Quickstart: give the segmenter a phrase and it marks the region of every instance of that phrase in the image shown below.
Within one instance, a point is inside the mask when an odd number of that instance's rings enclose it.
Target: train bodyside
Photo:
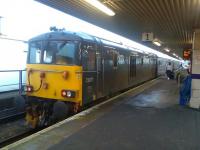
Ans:
[[[157,75],[157,60],[156,56],[136,52],[114,43],[105,41],[88,35],[76,34],[68,32],[51,32],[34,38],[29,41],[29,49],[27,69],[27,93],[28,105],[26,119],[33,127],[40,125],[48,124],[52,120],[58,117],[68,114],[69,111],[76,112],[82,107],[98,99],[139,84],[148,80],[155,78]]]
[[[166,74],[166,67],[169,62],[171,62],[171,63],[173,67],[174,72],[175,70],[179,69],[179,68],[181,64],[179,61],[175,61],[163,58],[157,58],[157,63],[158,61],[157,65],[157,69],[158,71],[157,72],[158,76],[165,76]]]

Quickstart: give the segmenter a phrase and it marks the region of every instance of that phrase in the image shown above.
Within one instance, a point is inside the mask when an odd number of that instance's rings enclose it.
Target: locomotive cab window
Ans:
[[[58,50],[56,54],[56,64],[72,64],[74,63],[75,53],[75,44],[73,43],[64,43],[60,45]]]
[[[42,63],[47,64],[66,65],[71,65],[75,64],[75,58],[76,46],[77,48],[76,43],[75,43],[68,41],[48,41],[44,42],[32,42],[29,46],[29,61],[27,61],[31,64],[37,64]]]
[[[53,51],[51,50],[44,50],[43,58],[43,62],[46,63],[52,63],[53,59]]]
[[[42,47],[42,43],[40,42],[35,42],[30,44],[29,57],[29,63],[34,64],[40,63],[41,61]]]

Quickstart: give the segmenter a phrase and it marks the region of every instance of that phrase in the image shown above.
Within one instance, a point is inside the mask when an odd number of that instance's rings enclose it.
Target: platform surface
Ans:
[[[184,107],[178,106],[178,89],[175,81],[169,81],[165,79],[159,79],[155,81],[145,85],[127,94],[101,106],[90,112],[78,116],[73,119],[61,123],[47,129],[46,130],[32,136],[7,147],[7,149],[21,149],[19,150],[27,149],[31,150],[35,149],[66,150],[124,150],[200,150],[200,112]]]

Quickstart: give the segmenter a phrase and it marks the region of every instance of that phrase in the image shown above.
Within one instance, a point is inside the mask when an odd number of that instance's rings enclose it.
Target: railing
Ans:
[[[26,70],[0,70],[0,93],[5,92],[13,91],[17,91],[18,89],[20,95],[21,93],[22,95],[23,87],[25,84],[25,76]]]

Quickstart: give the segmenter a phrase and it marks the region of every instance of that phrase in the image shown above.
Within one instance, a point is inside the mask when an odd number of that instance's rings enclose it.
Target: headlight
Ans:
[[[69,98],[75,98],[76,94],[76,92],[75,91],[67,90],[62,90],[61,92],[61,96]]]
[[[71,97],[72,96],[72,92],[71,91],[67,91],[67,97]]]

